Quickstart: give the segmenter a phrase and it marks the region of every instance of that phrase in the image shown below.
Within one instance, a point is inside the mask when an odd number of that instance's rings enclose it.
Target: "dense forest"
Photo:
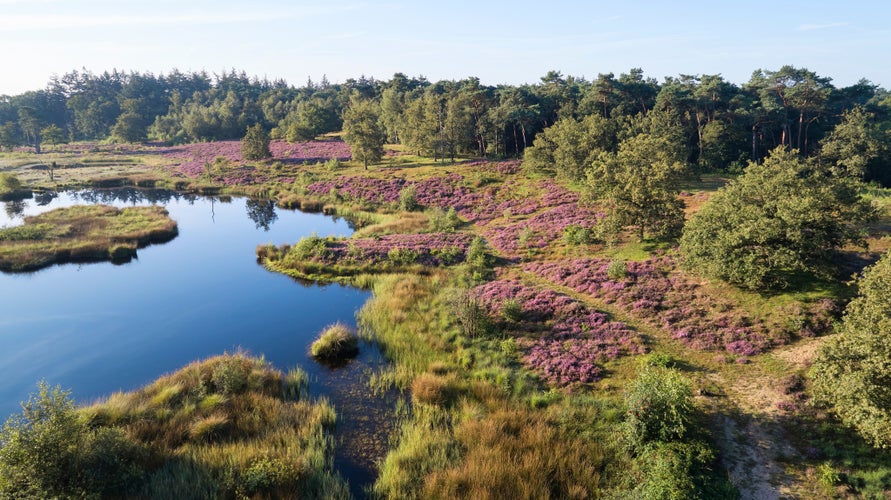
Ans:
[[[13,96],[0,96],[0,145],[4,148],[85,140],[195,142],[242,138],[247,127],[259,124],[275,138],[305,140],[340,129],[351,97],[374,100],[389,141],[426,155],[445,159],[459,154],[493,158],[521,157],[526,149],[535,148],[530,161],[569,179],[580,179],[594,152],[616,150],[633,117],[661,112],[663,132],[701,172],[740,172],[749,160],[759,161],[779,145],[795,149],[804,157],[821,156],[862,172],[865,179],[891,183],[891,167],[887,158],[891,93],[865,80],[839,89],[828,79],[804,68],[785,66],[777,70],[755,70],[747,83],[738,86],[717,75],[682,75],[659,82],[636,68],[620,75],[600,74],[592,81],[551,71],[534,84],[489,86],[475,78],[434,82],[397,73],[388,81],[362,77],[332,84],[325,78],[296,87],[284,81],[260,80],[235,71],[219,74],[171,72],[167,74],[74,71],[51,79],[46,89]]]

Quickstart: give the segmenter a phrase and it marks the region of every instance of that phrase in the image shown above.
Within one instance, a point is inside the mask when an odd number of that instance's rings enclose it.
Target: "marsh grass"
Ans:
[[[103,401],[79,411],[91,427],[121,429],[130,441],[148,451],[146,462],[139,463],[145,478],[138,486],[139,497],[170,498],[190,492],[198,497],[282,498],[296,496],[346,498],[349,492],[344,481],[331,472],[331,429],[335,421],[334,409],[326,400],[312,401],[306,398],[307,376],[297,369],[285,374],[271,368],[265,361],[242,354],[230,354],[193,363],[135,392],[115,394]]]
[[[359,351],[358,344],[358,337],[355,331],[347,325],[343,323],[336,323],[325,328],[317,339],[311,344],[310,351],[313,357],[319,360],[331,363],[336,363],[343,362],[357,355]]]
[[[62,208],[27,218],[24,225],[0,230],[0,271],[31,271],[57,263],[105,261],[124,262],[135,256],[136,250],[149,244],[169,241],[177,235],[177,226],[164,208],[159,206],[118,208],[101,205]]]

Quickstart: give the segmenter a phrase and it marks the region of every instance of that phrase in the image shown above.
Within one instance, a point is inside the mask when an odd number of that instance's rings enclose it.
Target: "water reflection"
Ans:
[[[269,232],[270,224],[277,220],[278,216],[276,212],[276,206],[274,202],[270,200],[252,199],[248,199],[246,202],[247,215],[255,224],[257,229],[262,229]]]
[[[5,211],[7,215],[10,219],[16,219],[22,217],[27,206],[27,202],[24,200],[13,200],[5,202]]]
[[[58,197],[58,193],[54,191],[46,191],[42,192],[38,192],[34,194],[34,198],[35,202],[38,206],[46,206]]]

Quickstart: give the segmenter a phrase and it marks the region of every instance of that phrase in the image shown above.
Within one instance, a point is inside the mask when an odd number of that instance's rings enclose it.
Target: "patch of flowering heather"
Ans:
[[[785,341],[781,338],[769,338],[767,328],[760,322],[756,323],[731,302],[707,293],[702,286],[685,279],[681,274],[669,272],[676,267],[673,259],[662,257],[639,262],[628,262],[626,277],[618,280],[610,279],[606,273],[610,263],[609,259],[581,259],[551,262],[532,262],[524,265],[524,269],[550,281],[598,298],[665,330],[689,347],[700,350],[723,350],[741,356],[752,356],[763,352],[775,345]]]
[[[548,209],[527,219],[491,228],[484,232],[492,246],[509,255],[515,255],[522,245],[527,248],[542,248],[561,237],[565,228],[570,225],[575,225],[590,228],[604,215],[589,208],[580,206],[576,203],[567,203]],[[526,241],[520,242],[521,235],[525,232]]]
[[[326,240],[326,256],[319,261],[328,264],[371,265],[391,262],[397,258],[399,264],[419,264],[427,266],[451,265],[462,262],[465,258],[467,248],[472,238],[468,233],[419,233],[417,234],[393,234],[372,238]]]
[[[324,162],[333,158],[346,162],[352,158],[349,145],[340,140],[329,140],[303,141],[292,143],[282,140],[270,141],[270,151],[273,155],[273,159],[285,162],[308,163]]]
[[[492,161],[488,160],[474,160],[469,162],[464,163],[464,165],[474,167],[479,167],[480,170],[493,172],[503,175],[510,175],[519,172],[521,167],[521,160],[515,160]]]
[[[515,300],[522,310],[522,320],[511,327],[517,332],[524,332],[532,337],[525,345],[524,363],[550,383],[556,385],[593,382],[603,377],[602,362],[624,355],[644,353],[645,349],[641,336],[622,323],[609,321],[606,315],[589,308],[577,300],[549,289],[531,287],[516,280],[494,280],[476,288],[475,293],[491,317],[500,317],[502,305],[508,300]]]
[[[233,166],[240,166],[245,163],[241,153],[241,142],[236,140],[188,144],[166,148],[159,147],[156,152],[171,161],[167,169],[194,178],[204,173],[206,164],[213,163],[216,158],[224,158]],[[326,161],[334,157],[344,161],[351,158],[349,147],[341,141],[314,141],[291,143],[285,141],[278,140],[270,142],[270,150],[272,154],[272,160],[288,163],[313,163],[321,161]]]

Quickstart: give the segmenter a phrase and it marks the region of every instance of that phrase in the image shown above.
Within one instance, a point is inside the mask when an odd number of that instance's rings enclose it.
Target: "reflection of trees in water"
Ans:
[[[58,193],[54,191],[46,191],[42,192],[34,192],[34,200],[38,206],[46,206],[58,197]]]
[[[246,200],[247,215],[255,224],[257,229],[263,228],[267,232],[270,228],[270,224],[277,220],[278,216],[276,212],[275,204],[271,200],[249,199]]]
[[[12,219],[23,216],[25,208],[27,208],[27,202],[24,200],[13,200],[5,202],[5,211],[8,217]]]
[[[191,202],[195,200],[195,195],[182,194],[172,190],[156,189],[147,190],[134,188],[121,188],[117,189],[109,189],[82,191],[73,193],[72,197],[76,200],[94,204],[120,202],[132,204],[142,203],[161,204],[166,204],[173,200],[185,199]]]

